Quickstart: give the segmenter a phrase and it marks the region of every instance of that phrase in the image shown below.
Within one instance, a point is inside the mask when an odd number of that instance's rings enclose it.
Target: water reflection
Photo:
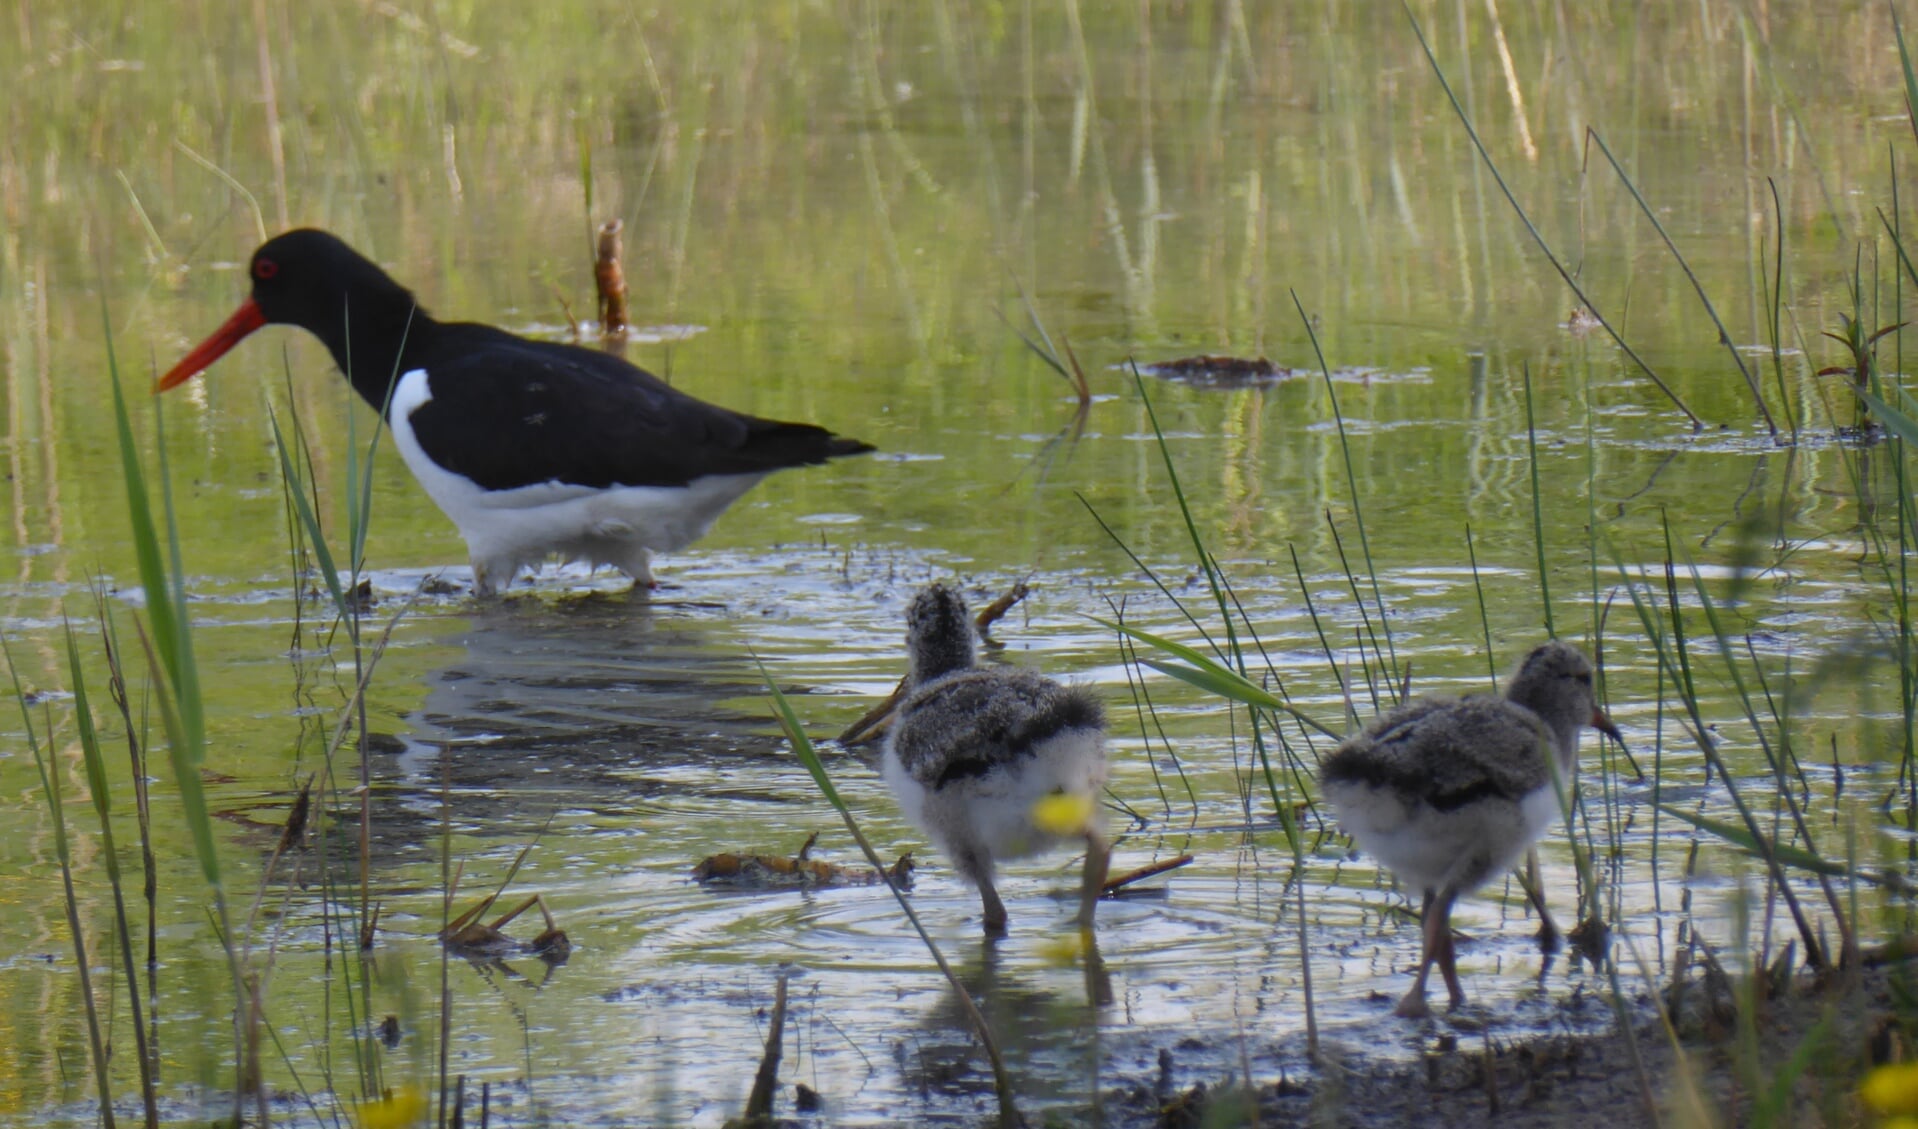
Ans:
[[[1077,963],[1083,974],[1082,985],[1063,975],[1038,979],[1029,969],[1017,972],[1005,939],[985,938],[952,960],[959,980],[991,1030],[1004,1060],[1013,1066],[1022,1101],[1086,1105],[1098,1095],[1101,1010],[1113,1002],[1111,977],[1095,939]],[[993,1093],[990,1067],[977,1040],[967,1009],[949,986],[920,1021],[912,1055],[901,1055],[899,1065],[907,1087],[950,1097]]]
[[[734,644],[719,612],[705,612],[635,594],[595,595],[557,601],[531,598],[479,605],[460,629],[443,640],[464,649],[458,659],[427,675],[424,699],[404,720],[411,728],[381,745],[394,752],[375,775],[399,796],[382,831],[409,835],[439,817],[443,791],[454,795],[460,824],[485,828],[516,825],[535,813],[566,808],[614,816],[636,804],[667,803],[691,795],[705,801],[776,802],[768,790],[698,783],[698,769],[726,768],[709,779],[730,778],[778,754],[763,719],[741,713],[734,704],[763,694],[763,684]]]

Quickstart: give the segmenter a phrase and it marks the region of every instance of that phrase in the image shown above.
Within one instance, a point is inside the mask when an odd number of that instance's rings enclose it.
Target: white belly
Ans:
[[[432,461],[420,445],[409,420],[412,414],[432,399],[425,369],[402,374],[390,403],[390,427],[402,458],[426,492],[458,528],[468,547],[481,588],[508,583],[521,568],[538,565],[550,556],[619,568],[643,582],[650,582],[650,554],[674,551],[702,537],[725,509],[765,476],[760,473],[705,476],[682,487],[588,487],[552,482],[492,492]]]
[[[1040,743],[1028,757],[983,776],[955,781],[935,790],[925,789],[901,764],[892,740],[885,742],[881,772],[908,820],[924,830],[948,856],[980,856],[984,862],[1021,858],[1056,846],[1066,841],[1035,826],[1032,812],[1040,800],[1055,793],[1097,798],[1107,775],[1103,731],[1097,729],[1068,729]]]
[[[1519,802],[1483,799],[1450,811],[1438,811],[1421,802],[1407,804],[1389,788],[1353,783],[1328,784],[1324,795],[1336,810],[1339,824],[1358,844],[1414,890],[1440,890],[1452,886],[1465,893],[1510,869],[1541,836],[1561,820],[1556,794],[1549,785],[1529,793]]]

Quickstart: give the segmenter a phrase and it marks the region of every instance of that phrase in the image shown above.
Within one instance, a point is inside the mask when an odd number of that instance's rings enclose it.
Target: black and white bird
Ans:
[[[303,228],[280,235],[257,248],[250,261],[251,294],[221,327],[158,380],[156,393],[175,387],[202,371],[263,324],[295,324],[320,338],[364,401],[385,414],[399,453],[429,496],[453,521],[468,545],[477,593],[488,596],[551,556],[616,567],[650,588],[652,554],[678,550],[701,537],[728,506],[771,472],[873,450],[869,445],[814,426],[753,417],[700,401],[611,354],[577,346],[530,340],[484,324],[435,321],[410,292],[341,240],[323,231]]]
[[[1563,819],[1559,788],[1569,795],[1575,777],[1580,733],[1588,725],[1620,740],[1616,727],[1595,705],[1592,665],[1576,647],[1555,640],[1533,649],[1513,676],[1504,695],[1422,699],[1388,713],[1339,746],[1321,765],[1322,792],[1356,843],[1423,896],[1421,958],[1415,982],[1395,1010],[1404,1018],[1428,1015],[1425,993],[1429,969],[1436,962],[1447,984],[1452,1009],[1463,1003],[1448,921],[1455,899],[1510,869],[1545,832]]]
[[[1087,847],[1077,925],[1089,930],[1109,863],[1109,848],[1096,823],[1097,798],[1106,776],[1104,709],[1091,690],[1062,684],[1029,670],[981,668],[976,664],[974,623],[959,591],[937,582],[918,592],[908,610],[909,687],[884,744],[882,775],[905,812],[952,861],[957,873],[980,890],[986,933],[1003,933],[1008,915],[994,885],[995,864],[1082,839]],[[1068,797],[1083,805],[1083,827],[1066,830],[1035,817],[1038,806],[1054,797]]]

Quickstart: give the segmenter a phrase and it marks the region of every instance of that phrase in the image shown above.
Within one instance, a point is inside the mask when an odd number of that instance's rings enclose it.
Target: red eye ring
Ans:
[[[261,258],[255,262],[253,272],[256,278],[262,280],[269,280],[276,276],[279,268],[277,263],[270,259]]]

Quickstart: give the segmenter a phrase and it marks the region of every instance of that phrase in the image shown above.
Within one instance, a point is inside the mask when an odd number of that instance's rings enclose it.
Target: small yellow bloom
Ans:
[[[1040,799],[1032,808],[1031,816],[1034,826],[1047,833],[1060,836],[1081,835],[1088,829],[1094,809],[1094,802],[1091,796],[1055,792]]]
[[[1074,928],[1044,940],[1038,947],[1039,954],[1046,963],[1058,966],[1070,966],[1080,961],[1092,947],[1092,938],[1089,930]]]
[[[1887,1115],[1918,1114],[1918,1061],[1883,1065],[1873,1070],[1861,1083],[1859,1093],[1864,1103],[1877,1113]]]
[[[405,1086],[395,1090],[388,1089],[380,1101],[361,1103],[355,1119],[359,1129],[408,1129],[423,1124],[430,1109],[429,1099],[421,1089],[415,1086]]]

